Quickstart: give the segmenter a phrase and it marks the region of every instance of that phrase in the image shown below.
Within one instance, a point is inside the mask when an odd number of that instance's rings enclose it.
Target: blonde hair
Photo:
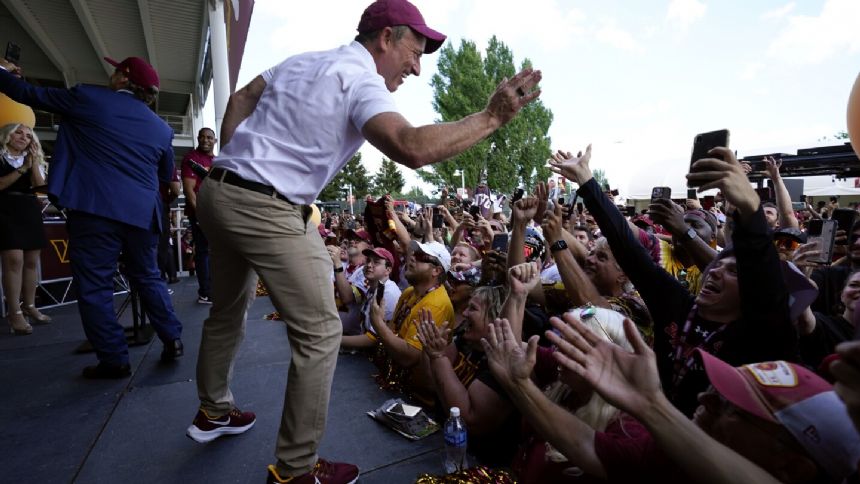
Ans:
[[[575,317],[579,321],[601,339],[615,344],[633,353],[632,346],[624,333],[623,322],[625,318],[623,314],[608,309],[595,307],[596,314],[583,320],[579,316],[581,308],[576,308],[571,311]],[[587,403],[572,411],[574,415],[596,431],[604,431],[610,422],[617,417],[619,410],[605,401],[595,391]],[[546,396],[556,403],[564,401],[573,391],[569,386],[559,380],[550,385],[545,392]],[[546,457],[553,462],[565,462],[569,460],[548,443]]]
[[[35,158],[33,161],[35,167],[37,165],[41,167],[45,164],[45,159],[41,144],[35,131],[28,126],[20,123],[11,123],[0,127],[0,151],[6,152],[6,148],[10,141],[12,135],[18,128],[22,126],[28,129],[31,134],[31,144],[34,144],[36,148],[36,153]],[[24,154],[28,154],[26,150]]]

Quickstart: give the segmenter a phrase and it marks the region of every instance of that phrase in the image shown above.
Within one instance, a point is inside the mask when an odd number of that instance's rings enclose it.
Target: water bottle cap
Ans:
[[[451,407],[450,410],[450,415],[453,417],[459,417],[460,415],[460,409],[457,407]]]

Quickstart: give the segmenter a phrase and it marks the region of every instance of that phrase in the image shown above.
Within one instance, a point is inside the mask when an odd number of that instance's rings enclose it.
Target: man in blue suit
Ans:
[[[159,79],[154,69],[143,59],[131,57],[120,62],[104,59],[117,68],[109,80],[109,89],[84,85],[63,89],[35,87],[20,79],[18,66],[0,59],[0,91],[19,103],[60,114],[63,119],[57,138],[48,181],[48,192],[53,202],[66,209],[68,220],[70,262],[77,288],[79,310],[86,335],[95,349],[99,363],[84,369],[83,376],[89,378],[122,378],[130,375],[128,348],[123,329],[116,319],[113,303],[113,278],[121,252],[126,274],[139,293],[153,326],[164,345],[162,360],[172,360],[182,355],[181,324],[176,317],[168,293],[157,266],[158,233],[170,227],[161,227],[159,181],[169,182],[174,169],[171,128],[149,108],[158,94]]]

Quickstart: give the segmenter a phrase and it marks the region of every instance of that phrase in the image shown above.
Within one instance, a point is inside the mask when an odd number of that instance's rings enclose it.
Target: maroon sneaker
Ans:
[[[268,465],[268,473],[267,484],[353,484],[358,480],[359,472],[359,468],[352,464],[333,462],[329,462],[321,458],[319,458],[315,466],[310,472],[297,476],[284,478],[279,475],[274,465]]]
[[[256,419],[255,414],[251,412],[242,412],[235,407],[226,415],[216,418],[211,417],[202,409],[199,410],[191,426],[189,426],[186,433],[188,437],[197,442],[202,443],[207,443],[223,435],[241,434],[254,426]]]

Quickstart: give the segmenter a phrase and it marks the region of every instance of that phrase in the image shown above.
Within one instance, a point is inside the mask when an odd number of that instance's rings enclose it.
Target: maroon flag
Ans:
[[[225,19],[227,31],[228,53],[228,64],[230,83],[230,91],[235,92],[239,72],[243,56],[255,0],[230,0],[225,2]]]

